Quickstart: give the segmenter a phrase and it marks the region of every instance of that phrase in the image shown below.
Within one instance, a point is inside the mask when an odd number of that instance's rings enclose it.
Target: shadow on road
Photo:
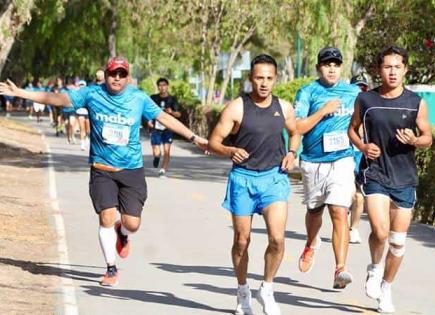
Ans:
[[[337,303],[320,299],[298,296],[283,292],[275,291],[274,293],[275,299],[278,303],[282,304],[286,304],[306,308],[312,308],[320,311],[320,309],[334,309],[338,311],[346,312],[351,313],[362,313],[373,309],[362,307],[357,305]],[[202,284],[194,283],[184,284],[197,290],[208,291],[214,293],[218,293],[227,295],[236,296],[236,290],[232,288],[223,288],[201,283]],[[257,290],[252,290],[253,296],[257,295],[256,294]]]
[[[411,225],[409,230],[408,232],[408,236],[419,242],[424,246],[432,248],[435,248],[435,227],[425,225],[417,223]]]
[[[291,231],[286,230],[285,233],[285,237],[291,239],[301,240],[305,241],[307,238],[306,234],[303,234]],[[254,233],[267,235],[267,229],[263,228],[252,228],[251,232]],[[329,238],[322,237],[322,242],[327,243],[331,243],[331,239]]]
[[[155,303],[175,306],[194,309],[199,309],[221,313],[233,313],[233,309],[223,309],[215,308],[205,304],[200,303],[190,300],[181,298],[169,292],[153,291],[131,290],[107,288],[92,286],[83,286],[84,292],[91,295],[126,300],[135,300],[150,303]]]
[[[162,263],[150,263],[159,269],[165,271],[175,273],[193,273],[209,275],[218,276],[235,277],[234,272],[232,267],[208,266],[187,266],[170,264]],[[322,288],[320,288],[300,283],[298,281],[285,277],[276,277],[274,280],[275,283],[287,284],[293,286],[321,291],[322,292],[337,292],[339,291]],[[256,274],[248,273],[247,278],[255,280],[262,281],[264,276]],[[235,294],[235,292],[232,293]]]
[[[24,271],[26,271],[36,275],[50,275],[78,280],[82,281],[95,282],[95,278],[100,278],[103,272],[99,273],[84,272],[73,269],[70,269],[65,266],[74,267],[96,268],[104,270],[106,269],[94,266],[68,265],[61,264],[55,263],[35,262],[31,261],[17,260],[9,258],[0,257],[0,264],[15,266],[20,268]]]

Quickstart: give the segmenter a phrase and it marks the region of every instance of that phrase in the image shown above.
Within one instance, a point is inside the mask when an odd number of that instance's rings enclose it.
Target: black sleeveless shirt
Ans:
[[[267,170],[280,165],[285,155],[285,145],[282,132],[285,125],[285,118],[281,106],[277,97],[272,96],[272,101],[270,106],[263,108],[257,106],[247,94],[242,94],[243,104],[243,116],[240,127],[238,132],[230,138],[234,146],[245,149],[249,154],[249,158],[241,163],[235,165],[251,170],[260,171]]]
[[[368,178],[390,188],[399,188],[409,186],[416,186],[418,182],[417,172],[415,160],[415,146],[403,144],[396,138],[396,130],[407,128],[412,129],[415,134],[417,129],[416,120],[421,99],[417,94],[405,89],[401,95],[395,98],[389,99],[381,97],[379,93],[379,88],[364,93],[360,93],[357,99],[360,105],[360,115],[364,130],[364,143],[375,143],[381,149],[381,156],[373,161],[363,157],[360,166],[360,171],[361,179],[365,182]]]

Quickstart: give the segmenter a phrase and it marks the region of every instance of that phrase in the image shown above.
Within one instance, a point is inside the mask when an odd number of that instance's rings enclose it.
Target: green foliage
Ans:
[[[422,223],[435,225],[435,205],[434,201],[435,197],[435,144],[433,144],[431,148],[422,150],[417,150],[416,155],[416,161],[418,169],[419,180],[419,184],[417,188],[417,201],[414,213],[414,218]]]
[[[157,93],[156,83],[157,79],[152,77],[148,77],[144,79],[138,84],[138,87],[149,95],[151,95]]]
[[[180,80],[175,80],[170,82],[170,93],[175,96],[176,96],[179,102],[182,106],[191,107],[195,106],[196,105],[200,102],[194,95],[191,87],[187,82]]]
[[[389,5],[378,6],[375,16],[368,20],[366,26],[363,31],[358,40],[356,58],[359,63],[366,66],[374,77],[377,71],[376,62],[376,55],[383,48],[394,44],[402,47],[408,50],[409,54],[409,71],[407,77],[409,83],[429,83],[434,81],[435,77],[435,45],[427,45],[427,41],[434,41],[435,9],[434,1],[422,0],[409,1],[405,0],[399,0],[395,1],[388,1]],[[392,21],[400,21],[400,23],[392,23]]]
[[[299,78],[289,82],[285,83],[278,84],[274,87],[273,92],[273,94],[279,97],[292,103],[294,102],[294,99],[298,90],[303,86],[309,83],[315,79],[316,78],[309,77],[307,78]]]

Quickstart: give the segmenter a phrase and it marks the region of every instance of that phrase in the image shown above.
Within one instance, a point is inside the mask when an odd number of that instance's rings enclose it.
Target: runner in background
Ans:
[[[358,244],[362,242],[360,234],[358,229],[361,216],[363,212],[364,208],[364,198],[361,192],[360,184],[356,179],[355,184],[356,186],[356,190],[352,200],[352,204],[350,208],[350,238],[349,242],[352,244]],[[356,84],[360,88],[361,92],[366,92],[368,89],[368,82],[365,76],[361,73],[353,77],[350,82],[352,84]],[[357,180],[358,176],[359,168],[362,156],[362,153],[354,146],[355,175],[355,177]],[[362,138],[362,127],[360,131],[360,135]]]
[[[163,146],[163,161],[159,173],[159,177],[164,177],[169,167],[171,146],[173,141],[173,132],[155,120],[148,122],[148,125],[151,129],[151,141],[153,156],[153,168],[158,168],[161,156],[161,146]],[[159,78],[157,81],[157,85],[159,92],[158,94],[151,95],[151,98],[162,110],[176,118],[180,118],[181,114],[179,111],[179,104],[176,98],[169,94],[169,81],[165,78]]]
[[[80,108],[76,110],[79,125],[80,133],[80,147],[82,151],[86,150],[86,149],[89,145],[90,128],[90,124],[88,111],[87,108]],[[79,89],[87,86],[86,81],[82,80],[81,79],[78,83],[78,87]]]

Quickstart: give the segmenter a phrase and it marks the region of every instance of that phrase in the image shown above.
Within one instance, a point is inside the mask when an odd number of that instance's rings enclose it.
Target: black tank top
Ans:
[[[412,129],[415,134],[417,129],[416,122],[417,116],[421,99],[418,95],[406,89],[403,92],[400,96],[392,99],[387,99],[380,96],[379,91],[379,87],[375,89],[364,93],[360,93],[357,99],[361,107],[360,113],[364,131],[364,139],[365,143],[374,143],[381,149],[381,156],[374,160],[362,159],[360,166],[362,180],[372,179],[387,187],[394,188],[399,188],[407,186],[416,186],[418,182],[417,172],[415,160],[415,146],[402,144],[396,137],[396,130],[407,128]]]
[[[260,171],[267,170],[280,165],[285,155],[285,145],[282,132],[285,125],[285,120],[280,103],[277,97],[272,96],[272,100],[271,105],[265,108],[261,108],[254,103],[248,95],[245,94],[241,96],[243,100],[243,116],[239,130],[236,134],[231,137],[232,142],[236,147],[245,149],[249,154],[249,158],[237,166],[252,170]]]

